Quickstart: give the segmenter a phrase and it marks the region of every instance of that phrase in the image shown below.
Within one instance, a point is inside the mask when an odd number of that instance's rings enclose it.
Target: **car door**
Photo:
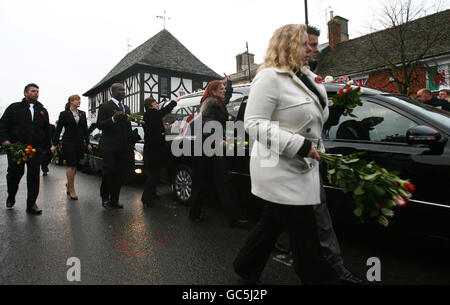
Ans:
[[[437,213],[437,205],[445,203],[447,196],[443,196],[443,190],[437,191],[432,177],[437,177],[440,171],[448,171],[448,165],[433,166],[429,163],[431,158],[435,164],[440,164],[440,155],[432,154],[428,147],[408,145],[406,135],[408,129],[415,126],[425,124],[420,118],[411,115],[375,97],[363,97],[363,105],[356,108],[353,113],[356,117],[343,116],[334,124],[329,125],[324,128],[323,138],[327,153],[337,155],[345,155],[357,152],[365,152],[364,158],[369,161],[373,161],[390,171],[396,170],[401,178],[410,180],[416,187],[411,203],[408,208],[398,212],[407,216],[395,218],[404,225],[411,226],[427,227],[436,221],[437,215],[448,214],[448,208]],[[331,212],[341,218],[347,218],[353,208],[350,196],[343,196],[341,191],[331,186],[327,185],[326,176],[323,176]],[[322,168],[322,174],[326,172]],[[444,177],[448,176],[447,172]]]
[[[227,137],[234,137],[234,143],[228,143],[227,148],[227,160],[232,174],[239,175],[249,176],[249,158],[248,135],[245,131],[244,126],[244,115],[248,96],[242,93],[234,93],[227,107],[228,112],[232,118],[234,125],[234,129],[226,131]],[[227,140],[229,142],[233,142],[228,140]]]

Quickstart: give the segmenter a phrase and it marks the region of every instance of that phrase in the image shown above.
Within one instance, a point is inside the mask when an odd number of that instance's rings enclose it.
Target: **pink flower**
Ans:
[[[403,198],[399,196],[400,197],[395,197],[394,199],[396,203],[399,207],[403,207],[406,206],[407,202],[408,201]]]

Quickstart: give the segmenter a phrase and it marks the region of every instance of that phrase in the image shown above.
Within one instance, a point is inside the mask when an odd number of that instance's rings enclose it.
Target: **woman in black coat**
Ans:
[[[72,200],[78,200],[74,185],[76,170],[80,160],[83,156],[86,148],[90,151],[92,148],[89,142],[89,137],[87,125],[86,113],[78,109],[80,105],[80,96],[76,95],[73,95],[69,97],[65,110],[60,113],[53,142],[54,143],[58,143],[62,129],[64,128],[64,133],[62,139],[62,156],[66,163],[67,169],[66,176],[67,174],[67,195],[69,195]]]
[[[163,117],[170,113],[180,99],[177,98],[161,109],[155,99],[149,96],[144,102],[145,113],[143,119],[144,123],[143,126],[145,135],[144,138],[144,167],[147,174],[147,180],[141,200],[145,206],[153,206],[153,200],[157,198],[156,187],[159,179],[161,167],[167,166],[168,160],[168,152],[165,137],[165,129],[162,121]]]
[[[189,218],[194,222],[200,222],[204,219],[201,214],[202,202],[202,195],[207,189],[207,185],[209,180],[213,181],[224,211],[228,218],[231,227],[248,228],[249,224],[248,220],[244,217],[235,192],[231,179],[227,162],[223,156],[213,154],[211,157],[203,152],[201,156],[194,156],[193,161],[193,178],[192,201]],[[225,74],[227,81],[226,88],[221,80],[216,80],[209,83],[201,99],[199,112],[202,119],[202,126],[211,121],[218,122],[222,127],[223,137],[225,137],[226,122],[229,116],[226,106],[229,102],[233,91],[231,79]],[[202,131],[202,144],[212,134]],[[222,144],[225,148],[227,143],[223,140]]]

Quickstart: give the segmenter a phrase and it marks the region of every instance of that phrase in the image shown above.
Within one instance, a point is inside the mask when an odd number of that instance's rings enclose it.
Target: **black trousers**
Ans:
[[[256,282],[260,277],[269,257],[280,234],[285,230],[288,234],[293,254],[294,269],[301,280],[303,284],[330,284],[337,283],[336,279],[330,265],[326,262],[322,254],[313,207],[314,206],[294,206],[277,204],[265,201],[265,206],[259,221],[247,240],[234,262],[234,268],[237,273],[249,282]]]
[[[123,184],[129,172],[132,158],[133,151],[104,151],[103,154],[102,181],[100,189],[100,194],[103,199],[109,199],[113,204],[117,204],[119,200],[120,191]]]
[[[161,167],[154,165],[153,166],[147,169],[146,170],[147,176],[146,183],[144,189],[144,191],[141,198],[141,201],[145,203],[151,202],[156,196],[156,187],[159,180],[161,169]]]
[[[224,157],[216,156],[208,157],[203,156],[199,157],[194,157],[193,164],[193,178],[192,201],[192,205],[190,211],[190,218],[200,217],[203,200],[203,196],[207,193],[208,180],[212,180],[225,213],[231,223],[232,222],[243,218],[243,214],[238,202],[236,194],[232,184],[230,173]]]
[[[42,154],[42,172],[44,172],[44,173],[49,171],[48,166],[50,163],[52,159],[53,155],[50,150],[47,150],[46,152]]]
[[[40,168],[42,160],[42,151],[37,150],[34,156],[30,159],[25,162],[22,160],[20,164],[16,164],[12,159],[11,153],[8,149],[7,155],[8,161],[7,178],[7,182],[8,196],[11,198],[15,198],[18,190],[20,181],[25,172],[25,163],[27,167],[27,208],[33,206],[35,203],[39,193],[40,175]]]
[[[326,260],[331,266],[342,265],[344,264],[343,258],[342,258],[340,246],[334,231],[331,217],[327,206],[325,192],[322,181],[321,179],[321,194],[320,192],[321,203],[313,206],[314,212],[316,219],[317,226],[322,252]]]

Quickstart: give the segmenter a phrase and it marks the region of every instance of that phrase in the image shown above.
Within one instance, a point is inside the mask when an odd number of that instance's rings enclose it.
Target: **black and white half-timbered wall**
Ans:
[[[111,99],[111,84],[116,83],[122,83],[126,90],[125,104],[129,106],[131,113],[143,112],[143,100],[151,96],[160,103],[171,100],[177,97],[194,92],[199,89],[204,89],[209,81],[223,78],[201,62],[174,37],[167,30],[163,30],[146,42],[129,53],[115,66],[101,82],[83,95],[89,97],[89,117],[95,120],[100,104]]]

